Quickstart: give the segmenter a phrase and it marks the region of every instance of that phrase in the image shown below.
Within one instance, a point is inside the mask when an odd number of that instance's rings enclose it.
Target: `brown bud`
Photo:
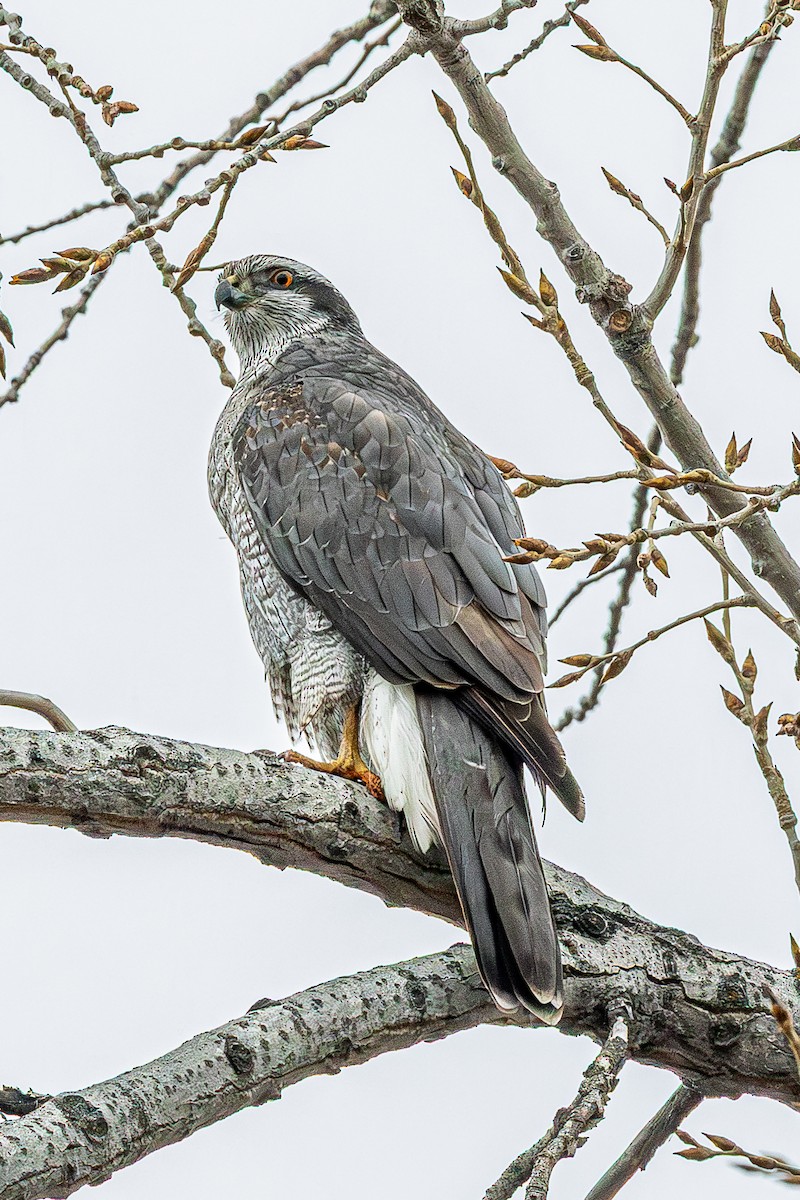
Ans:
[[[549,307],[558,307],[558,298],[556,290],[545,275],[543,271],[540,271],[539,290],[543,303]]]
[[[48,269],[33,268],[14,275],[9,282],[12,285],[34,284],[51,280],[58,273]]]
[[[549,688],[557,688],[566,686],[582,678],[585,672],[585,669],[581,669],[567,674],[561,677],[554,682],[548,685]]]
[[[653,547],[651,554],[651,559],[653,564],[659,572],[667,578],[670,578],[667,561],[665,557],[657,547]]]
[[[103,85],[96,90],[95,95],[97,102],[102,103],[110,99],[114,89],[112,85]]]
[[[735,471],[737,465],[738,455],[738,450],[735,432],[734,432],[725,450],[724,463],[726,471],[731,474]]]
[[[14,345],[12,326],[7,316],[0,310],[0,333],[10,345]]]
[[[508,460],[488,455],[489,460],[500,472],[503,476],[508,477],[515,476],[518,472],[517,467]]]
[[[796,971],[800,970],[800,947],[792,934],[790,934],[790,947]]]
[[[720,1150],[727,1153],[736,1152],[742,1153],[740,1147],[730,1139],[719,1135],[715,1135],[704,1132],[704,1136],[715,1146]]]
[[[454,111],[450,105],[436,93],[432,92],[439,114],[451,130],[455,131],[457,127],[456,119]]]
[[[80,283],[84,278],[86,271],[86,267],[76,267],[75,269],[64,275],[54,290],[54,293],[62,292],[70,289]]]
[[[516,297],[529,304],[535,304],[537,298],[529,284],[514,274],[499,267],[498,271],[509,289]]]
[[[587,56],[597,61],[610,62],[618,61],[618,56],[611,48],[606,45],[592,45],[575,45],[574,47]]]
[[[267,133],[268,125],[261,125],[255,126],[244,132],[239,138],[236,144],[240,147],[247,147],[256,143]]]
[[[474,186],[472,180],[462,172],[451,166],[451,171],[458,186],[463,195],[469,199],[473,199],[476,204],[478,202],[474,197]]]
[[[704,623],[708,639],[714,648],[723,658],[725,662],[732,666],[735,662],[735,656],[733,648],[730,642],[718,628],[712,623],[708,619],[704,618]]]
[[[792,437],[792,461],[794,470],[796,475],[800,476],[800,441],[797,436],[793,432]]]
[[[633,651],[629,649],[616,655],[607,668],[600,682],[605,683],[618,676],[625,668],[628,664],[632,656]]]
[[[536,561],[536,556],[530,552],[525,552],[504,556],[503,557],[503,561],[511,564],[526,565]]]
[[[529,481],[525,480],[516,487],[513,491],[513,495],[518,498],[528,498],[536,493],[539,489],[537,486]]]
[[[0,346],[0,376],[5,379],[6,377],[6,356],[5,349],[1,343]]]
[[[596,656],[586,653],[582,653],[558,660],[565,665],[586,668],[595,664],[597,660]]]
[[[631,194],[622,182],[604,167],[600,167],[609,186],[614,193],[623,197],[628,198]]]
[[[69,260],[73,262],[92,262],[96,259],[98,252],[87,247],[71,247],[66,250],[57,252],[61,258]]]
[[[588,573],[587,577],[595,575],[599,573],[614,562],[618,554],[621,547],[617,547],[597,559]]]
[[[528,537],[524,537],[519,539],[515,539],[515,544],[524,550],[533,551],[539,554],[545,554],[554,548],[548,542],[542,539]]]
[[[644,585],[649,594],[655,598],[657,595],[658,586],[655,580],[644,571],[642,577]]]
[[[721,686],[721,690],[724,702],[729,711],[740,720],[744,705],[743,701]]]
[[[754,682],[757,676],[757,667],[751,650],[748,650],[748,653],[742,665],[741,672],[744,677],[748,680]]]
[[[571,16],[573,21],[583,33],[593,41],[596,45],[603,46],[607,45],[606,41],[595,27],[581,14],[571,10]]]
[[[574,564],[574,559],[568,555],[559,554],[549,562],[547,569],[551,569],[560,570],[567,569]]]
[[[768,734],[768,720],[770,711],[772,706],[772,701],[760,710],[755,716],[753,722],[753,735],[757,742],[765,742]]]
[[[107,251],[104,251],[96,257],[92,270],[92,274],[98,274],[104,272],[111,265],[114,256]]]

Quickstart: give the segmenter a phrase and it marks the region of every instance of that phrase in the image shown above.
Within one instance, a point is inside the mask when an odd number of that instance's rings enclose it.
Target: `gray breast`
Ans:
[[[323,614],[292,589],[277,570],[257,530],[233,463],[232,435],[240,418],[256,398],[247,377],[243,377],[233,392],[220,417],[213,436],[208,463],[208,480],[211,503],[238,555],[242,595],[252,639],[264,665],[277,717],[284,719],[293,741],[304,732],[318,747],[323,757],[336,757],[346,710],[361,697],[365,671],[363,660]]]

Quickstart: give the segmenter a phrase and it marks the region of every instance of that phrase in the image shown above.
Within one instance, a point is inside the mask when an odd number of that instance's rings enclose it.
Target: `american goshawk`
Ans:
[[[328,761],[320,766],[362,780],[405,816],[412,839],[422,853],[439,841],[447,855],[482,977],[498,1007],[509,1012],[522,1006],[548,1021],[557,1020],[562,1006],[562,974],[559,950],[523,782],[523,765],[579,819],[584,815],[583,797],[547,717],[543,700],[546,620],[544,590],[534,566],[506,562],[524,530],[517,504],[493,463],[455,428],[406,373],[368,342],[350,305],[328,279],[297,261],[266,255],[234,261],[224,268],[215,296],[241,362],[241,376],[216,426],[208,464],[212,503],[239,556],[242,593],[253,639],[266,669],[275,706],[294,739],[304,732]]]

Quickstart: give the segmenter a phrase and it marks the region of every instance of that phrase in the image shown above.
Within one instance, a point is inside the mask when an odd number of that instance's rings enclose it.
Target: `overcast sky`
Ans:
[[[285,746],[244,621],[233,553],[209,508],[205,480],[207,446],[226,392],[142,247],[116,261],[89,308],[0,418],[1,686],[51,695],[83,729],[111,724],[241,749]],[[447,947],[453,929],[304,873],[274,871],[241,854],[182,841],[90,840],[75,832],[5,825],[0,834],[4,966],[0,1082],[50,1092],[78,1089],[141,1063],[242,1012],[259,997],[283,995],[335,976]],[[469,437],[530,471],[565,476],[625,469],[630,463],[551,341],[530,328],[495,273],[496,252],[449,174],[458,154],[431,101],[431,87],[457,102],[434,62],[414,60],[319,129],[329,151],[281,156],[242,178],[213,251],[215,261],[266,251],[297,257],[328,273],[354,305],[368,337],[407,368]],[[744,731],[723,708],[717,684],[731,682],[697,624],[642,650],[586,722],[565,732],[567,752],[588,799],[584,826],[553,805],[541,840],[543,852],[654,919],[692,931],[707,943],[788,967],[788,930],[800,931],[790,858]],[[385,1200],[477,1197],[573,1095],[594,1046],[557,1034],[481,1029],[290,1088],[280,1102],[245,1112],[123,1171],[98,1190],[102,1199],[242,1196]],[[288,66],[366,8],[366,0],[310,0],[256,7],[241,0],[137,6],[36,0],[24,27],[96,85],[108,82],[141,110],[100,135],[113,150],[215,134]],[[732,431],[755,442],[744,475],[763,483],[790,479],[790,430],[797,427],[798,377],[761,342],[772,286],[798,339],[798,156],[775,155],[727,178],[707,240],[700,344],[691,356],[683,394],[720,455]],[[671,229],[676,206],[662,179],[684,180],[688,138],[678,115],[631,74],[574,53],[575,33],[558,31],[543,50],[494,85],[534,161],[557,184],[579,228],[643,299],[658,272],[663,247],[655,231],[604,184],[601,164],[642,195]],[[102,194],[95,168],[69,128],[4,77],[0,230],[7,235]],[[594,0],[591,16],[611,42],[695,108],[702,88],[708,3]],[[517,198],[474,147],[486,191],[529,270],[550,273],[576,341],[619,418],[645,436],[650,419]],[[553,1197],[580,1197],[675,1086],[675,1077],[629,1064],[601,1129],[554,1178]],[[626,483],[540,493],[523,503],[529,532],[561,545],[626,525],[631,489]],[[621,643],[719,597],[719,571],[688,538],[669,543],[670,572],[654,601],[638,582]],[[626,1197],[748,1198],[771,1185],[721,1163],[689,1164],[669,1154],[627,1187]],[[710,1102],[686,1126],[730,1135],[750,1148],[800,1157],[797,1116],[774,1103]],[[774,52],[755,102],[744,148],[757,149],[798,132],[797,26]],[[738,650],[752,644],[760,670],[756,699],[780,713],[800,708],[789,644],[758,616],[732,615]],[[113,210],[0,251],[4,279],[64,245],[104,245],[123,231],[125,214]],[[10,375],[58,322],[63,296],[2,285],[0,304],[16,328]],[[551,660],[600,647],[608,592],[601,584],[552,631]],[[470,47],[484,69],[496,67],[561,9],[545,2]],[[210,222],[208,208],[181,219],[165,246],[180,263]],[[224,338],[209,274],[189,285],[208,327]],[[167,159],[123,167],[121,177],[136,191],[159,181]],[[797,749],[785,738],[773,750],[796,799],[800,794]],[[742,36],[758,21],[759,2],[731,3],[731,33]],[[307,93],[339,77],[358,54],[352,48],[306,84]],[[796,500],[775,518],[790,546],[800,549]],[[552,603],[576,581],[578,569],[546,577]],[[656,341],[666,353],[675,324],[674,306],[659,322]],[[549,697],[554,715],[581,693],[577,686]],[[479,15],[491,1],[462,0],[457,15]],[[38,718],[4,709],[4,722],[38,727]]]

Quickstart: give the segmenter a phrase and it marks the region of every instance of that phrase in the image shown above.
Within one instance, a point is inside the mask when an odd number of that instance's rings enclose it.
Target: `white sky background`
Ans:
[[[88,310],[0,418],[1,685],[51,695],[83,729],[114,724],[240,749],[285,746],[245,624],[234,559],[206,499],[205,454],[225,395],[204,345],[186,335],[184,319],[141,246],[115,263]],[[51,1092],[82,1087],[141,1063],[238,1014],[262,996],[279,997],[328,978],[449,946],[453,929],[307,874],[269,870],[244,855],[180,841],[90,840],[74,832],[6,825],[0,830],[4,978],[0,996],[0,1082]],[[534,472],[565,476],[627,468],[630,461],[574,381],[557,345],[529,327],[495,273],[496,256],[475,209],[458,195],[448,171],[458,154],[432,103],[432,86],[458,104],[434,62],[414,60],[318,129],[329,151],[290,155],[248,172],[234,193],[212,260],[266,251],[299,257],[329,274],[352,302],[370,339],[408,368],[449,416],[485,449]],[[724,711],[717,684],[730,682],[698,623],[640,651],[588,721],[564,734],[569,757],[588,797],[583,828],[551,804],[542,851],[656,920],[690,930],[708,943],[788,966],[788,929],[800,930],[790,858],[743,729]],[[481,1029],[290,1088],[281,1102],[245,1112],[123,1171],[99,1189],[104,1200],[181,1195],[395,1200],[476,1197],[572,1096],[594,1046],[557,1034]],[[28,32],[142,110],[108,130],[90,113],[105,146],[116,150],[217,133],[285,68],[367,7],[356,0],[137,6],[40,0],[22,10]],[[700,345],[692,352],[683,393],[720,455],[732,431],[755,442],[743,477],[761,482],[790,479],[790,428],[797,427],[798,377],[761,342],[772,285],[798,338],[798,158],[782,154],[731,174],[720,191],[706,241]],[[640,193],[671,229],[676,207],[661,178],[684,181],[688,136],[675,112],[623,69],[592,62],[569,48],[584,37],[563,31],[495,88],[533,160],[556,182],[578,227],[643,299],[663,255],[659,236],[603,183],[601,163]],[[3,77],[0,227],[5,235],[103,194],[95,169],[70,129]],[[613,44],[695,107],[702,87],[708,3],[595,0],[590,15]],[[542,264],[556,285],[574,337],[619,418],[645,436],[649,417],[516,196],[471,137],[485,189],[532,276]],[[673,1076],[628,1065],[605,1121],[576,1159],[556,1170],[553,1197],[581,1197],[677,1083]],[[541,493],[522,504],[530,532],[562,545],[627,523],[631,488],[625,484]],[[720,595],[717,569],[688,538],[666,546],[672,577],[652,600],[637,581],[621,644]],[[772,1186],[721,1163],[689,1164],[664,1151],[624,1195],[749,1198]],[[780,1105],[747,1099],[709,1103],[686,1124],[798,1158],[798,1118]],[[774,52],[753,106],[744,149],[760,148],[798,132],[798,26]],[[790,646],[757,615],[732,614],[739,652],[751,641],[760,670],[756,699],[777,714],[799,708]],[[15,325],[11,376],[77,295],[2,286],[0,305]],[[113,210],[0,251],[4,279],[57,248],[104,245],[122,232],[127,214]],[[600,585],[553,630],[550,661],[599,647],[610,588]],[[469,46],[483,68],[495,68],[561,9],[543,3]],[[180,263],[212,219],[206,208],[181,219],[165,246]],[[137,190],[159,181],[173,159],[121,167],[122,180]],[[214,276],[199,276],[189,286],[210,329],[225,336],[212,302]],[[797,750],[784,738],[774,748],[796,800],[800,794]],[[758,21],[760,3],[733,0],[730,31],[741,36]],[[358,52],[351,49],[304,85],[307,94],[340,77]],[[576,569],[546,576],[552,603],[578,580]],[[776,523],[795,549],[800,528],[790,501]],[[658,324],[657,343],[667,352],[677,316],[673,305]],[[550,694],[553,714],[580,695],[577,687]],[[480,15],[491,1],[461,0],[457,15]],[[38,719],[4,709],[8,724],[39,725]],[[221,162],[184,185],[192,192]]]

